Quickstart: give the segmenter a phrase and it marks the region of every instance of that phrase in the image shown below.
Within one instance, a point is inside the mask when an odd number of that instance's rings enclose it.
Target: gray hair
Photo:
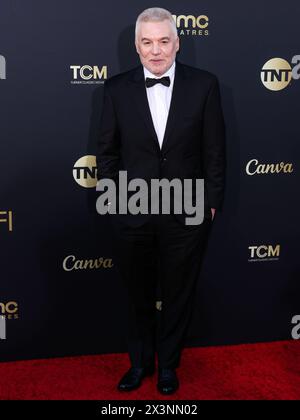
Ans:
[[[177,30],[176,24],[172,15],[169,11],[163,8],[155,7],[146,9],[137,17],[135,29],[135,37],[137,40],[137,36],[139,28],[139,24],[142,22],[147,22],[151,21],[160,22],[164,20],[168,20],[170,22],[175,38],[178,35]]]

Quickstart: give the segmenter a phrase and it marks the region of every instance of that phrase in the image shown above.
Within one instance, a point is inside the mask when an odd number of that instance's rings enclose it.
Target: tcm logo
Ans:
[[[5,78],[6,80],[6,61],[4,56],[0,55],[0,79],[4,80]]]
[[[2,224],[4,223],[9,232],[12,232],[13,228],[13,214],[11,210],[7,211],[0,211],[0,224]]]
[[[18,306],[17,302],[13,301],[8,301],[10,302],[4,303],[0,302],[0,318],[1,316],[4,317],[6,319],[18,319]]]
[[[281,163],[270,163],[264,164],[266,163],[261,163],[256,159],[252,159],[247,163],[246,167],[246,171],[247,175],[253,176],[254,175],[270,174],[279,173],[284,173],[288,174],[293,172],[293,164],[291,163],[279,162]]]
[[[278,260],[280,255],[280,245],[262,245],[258,246],[249,246],[248,248],[250,251],[250,257],[248,260],[249,262],[260,261],[271,261]]]
[[[300,55],[296,55],[292,58],[291,62],[294,66],[292,67],[289,62],[284,59],[280,58],[273,58],[267,61],[262,68],[261,73],[261,80],[264,86],[268,89],[274,91],[278,91],[283,89],[287,87],[290,83],[292,79],[297,80],[300,78]]]
[[[209,35],[208,24],[209,26],[209,20],[208,16],[204,15],[195,16],[193,15],[172,15],[173,18],[179,31],[179,35]]]
[[[81,186],[85,188],[95,188],[97,183],[97,175],[96,156],[91,155],[87,155],[82,157],[75,162],[73,169],[73,176],[75,181]]]
[[[71,84],[103,84],[105,79],[107,79],[107,66],[102,66],[102,68],[97,66],[83,65],[84,66],[76,65],[72,65],[70,66],[72,77]]]

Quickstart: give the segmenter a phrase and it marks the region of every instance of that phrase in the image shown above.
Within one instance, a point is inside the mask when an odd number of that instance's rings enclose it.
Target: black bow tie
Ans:
[[[168,76],[164,76],[166,77],[158,78],[151,78],[147,77],[145,81],[146,87],[148,88],[153,86],[158,83],[162,83],[163,85],[168,86],[170,85],[170,77]]]

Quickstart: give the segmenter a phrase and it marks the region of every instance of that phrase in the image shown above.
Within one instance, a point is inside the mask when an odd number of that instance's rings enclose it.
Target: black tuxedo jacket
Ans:
[[[97,176],[99,181],[103,178],[118,179],[119,170],[127,170],[128,181],[133,178],[141,178],[149,182],[154,178],[166,178],[170,180],[174,178],[203,178],[205,194],[205,217],[211,217],[210,208],[221,209],[223,201],[225,181],[226,154],[225,149],[225,127],[220,96],[219,84],[216,76],[209,72],[192,67],[181,63],[176,59],[174,84],[167,123],[162,148],[160,148],[149,108],[142,64],[131,70],[114,76],[106,80],[104,87],[104,97],[97,151]],[[149,215],[117,215],[130,224],[138,224],[143,222]],[[182,222],[186,215],[176,215]]]

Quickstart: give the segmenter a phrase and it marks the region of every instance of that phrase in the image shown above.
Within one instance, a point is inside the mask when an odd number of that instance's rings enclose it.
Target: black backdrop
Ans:
[[[162,1],[158,4],[140,0],[118,1],[84,0],[0,0],[0,250],[0,308],[7,321],[7,338],[0,340],[0,360],[126,351],[124,308],[127,300],[113,260],[111,235],[106,218],[98,215],[95,208],[96,192],[85,184],[93,179],[93,163],[76,163],[81,169],[73,170],[78,158],[95,155],[104,79],[135,66],[140,62],[134,47],[134,26],[137,15],[145,8],[155,6],[165,7],[177,16],[190,16],[185,27],[184,18],[177,19],[181,45],[178,60],[215,73],[219,78],[227,130],[227,155],[228,167],[224,210],[216,216],[197,290],[196,304],[186,346],[213,345],[278,340],[291,338],[291,318],[299,312],[299,210],[299,154],[300,150],[299,101],[300,83],[297,66],[289,84],[281,90],[271,90],[278,85],[270,72],[264,85],[261,78],[262,66],[272,58],[282,58],[293,68],[292,59],[300,53],[299,4],[296,0],[239,2],[215,0]],[[99,268],[72,269],[72,258],[63,263],[68,256],[78,260],[98,260]],[[285,163],[279,172],[266,171],[266,164],[275,164]]]

